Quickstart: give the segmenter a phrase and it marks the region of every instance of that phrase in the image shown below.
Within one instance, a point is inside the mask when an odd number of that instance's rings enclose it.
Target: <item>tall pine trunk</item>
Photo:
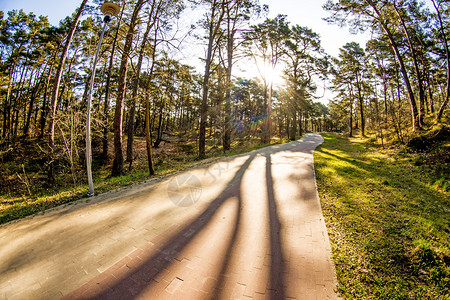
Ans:
[[[292,115],[292,127],[290,131],[289,139],[292,141],[293,141],[296,139],[297,129],[297,110],[293,108],[290,108],[293,110],[289,113]],[[288,125],[287,125],[288,127],[290,126]]]
[[[209,27],[207,55],[205,65],[205,69],[202,87],[202,98],[200,115],[199,134],[199,158],[205,158],[206,136],[206,129],[208,113],[208,104],[209,86],[210,70],[213,57],[213,52],[214,42],[218,32],[220,28],[220,24],[225,12],[223,8],[219,13],[216,21],[216,12],[219,10],[218,5],[218,1],[214,0],[211,5],[211,16],[208,22]],[[222,2],[222,7],[224,4]]]
[[[105,88],[105,99],[103,111],[103,125],[102,148],[102,156],[106,162],[108,155],[108,136],[109,130],[108,121],[108,117],[110,109],[110,102],[111,88],[110,86],[111,82],[112,70],[114,62],[114,58],[117,42],[120,27],[125,9],[126,1],[124,0],[122,3],[122,7],[119,18],[117,24],[117,28],[115,33],[111,51],[107,73]]]
[[[127,155],[126,159],[128,163],[132,164],[133,156],[133,144],[135,129],[136,102],[136,100],[139,88],[140,78],[140,74],[146,46],[150,30],[153,26],[155,24],[151,22],[152,12],[150,12],[146,30],[143,37],[140,48],[139,56],[136,68],[135,80],[133,88],[130,106],[129,120],[128,125],[127,148]]]
[[[23,136],[26,137],[29,135],[30,126],[31,124],[31,120],[35,104],[37,97],[42,85],[43,77],[42,77],[49,63],[49,61],[48,60],[46,64],[44,67],[42,72],[39,76],[37,75],[36,74],[36,79],[33,87],[31,90],[30,100],[28,110],[25,121],[25,124],[23,128]]]
[[[403,57],[399,50],[397,43],[392,33],[385,22],[382,19],[381,14],[377,7],[372,3],[368,3],[375,11],[378,16],[380,24],[382,28],[386,34],[390,42],[400,66],[400,70],[403,77],[408,94],[411,107],[413,131],[420,130],[419,115],[415,98],[414,94],[408,74],[404,62]]]
[[[448,44],[448,41],[446,37],[446,32],[445,32],[441,14],[434,0],[431,0],[437,12],[437,14],[439,22],[439,29],[441,32],[444,43],[446,56],[447,70],[447,80],[446,95],[444,100],[438,111],[436,118],[437,121],[440,122],[445,108],[446,108],[449,102],[450,96],[450,52]]]
[[[353,135],[353,97],[352,88],[350,84],[349,106],[349,112],[350,110],[349,117],[349,127],[350,125],[349,132],[349,137],[352,137]]]
[[[70,30],[66,38],[66,41],[61,56],[59,65],[55,75],[55,77],[51,101],[50,110],[50,120],[48,131],[48,155],[47,178],[50,183],[54,182],[54,153],[53,155],[54,147],[54,131],[56,116],[56,110],[58,99],[58,93],[65,62],[71,42],[73,38],[75,32],[83,10],[86,4],[87,0],[83,0],[74,17],[72,23]]]
[[[423,78],[422,73],[420,70],[415,49],[414,48],[410,35],[408,31],[405,23],[396,5],[394,3],[394,8],[401,22],[404,33],[407,39],[409,48],[412,56],[414,68],[417,78],[418,87],[419,91],[419,109],[418,122],[421,127],[423,124],[423,120],[425,113],[425,93],[423,85]]]
[[[357,83],[358,97],[360,109],[361,127],[361,136],[364,137],[365,137],[365,127],[364,108],[364,100],[362,95],[361,86],[361,82],[359,78],[359,74],[357,72],[356,76],[357,80],[356,85]]]
[[[111,176],[119,176],[123,174],[123,164],[124,162],[122,145],[123,111],[124,101],[126,88],[126,84],[129,56],[131,51],[135,28],[140,10],[146,0],[138,0],[132,15],[125,41],[125,44],[122,53],[121,65],[120,65],[118,81],[118,88],[113,128],[114,126],[114,158]]]
[[[225,108],[225,128],[223,142],[223,148],[225,152],[231,149],[231,97],[232,99],[231,90],[232,83],[231,80],[233,63],[234,49],[234,42],[236,30],[235,30],[233,21],[235,21],[237,16],[231,17],[231,12],[229,7],[227,10],[227,58],[226,79],[226,83],[227,87],[226,91]],[[236,14],[238,13],[239,9],[238,3],[235,9]]]

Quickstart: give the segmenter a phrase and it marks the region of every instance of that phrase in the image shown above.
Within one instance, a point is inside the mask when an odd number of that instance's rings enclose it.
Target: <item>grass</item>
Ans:
[[[315,166],[319,192],[328,229],[339,283],[338,292],[346,299],[450,299],[450,194],[442,182],[438,184],[433,179],[433,172],[416,162],[421,159],[419,154],[408,153],[397,150],[386,150],[369,143],[369,139],[347,138],[337,134],[323,134],[325,141],[315,152]]]
[[[74,201],[86,197],[88,190],[85,173],[84,165],[80,165],[76,173],[77,183],[73,183],[72,173],[67,168],[67,163],[62,160],[60,165],[66,165],[64,170],[61,166],[55,184],[51,186],[45,184],[46,178],[44,165],[42,160],[35,159],[30,153],[39,153],[32,143],[25,143],[20,149],[16,149],[17,154],[13,157],[9,151],[10,158],[5,159],[6,155],[0,155],[3,168],[10,173],[0,173],[0,224],[5,223],[31,215],[39,213],[44,213],[46,209],[68,204]],[[215,146],[211,140],[207,148],[207,158],[203,160],[198,160],[196,142],[174,140],[169,143],[163,144],[154,153],[154,166],[156,173],[154,177],[160,177],[203,164],[207,164],[223,157],[244,153],[270,145],[282,143],[288,141],[275,138],[268,144],[262,144],[259,139],[235,141],[232,145],[232,150],[224,153],[221,146]],[[102,166],[99,159],[94,158],[93,173],[95,193],[98,194],[144,181],[150,178],[147,169],[147,162],[145,154],[145,143],[143,139],[136,138],[135,145],[136,158],[131,169],[128,168],[128,164],[124,163],[125,175],[116,177],[110,177],[110,162]]]

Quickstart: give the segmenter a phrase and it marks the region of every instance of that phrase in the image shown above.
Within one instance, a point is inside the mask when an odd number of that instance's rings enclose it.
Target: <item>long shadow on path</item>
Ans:
[[[284,258],[281,240],[281,225],[278,213],[277,205],[274,193],[272,175],[272,168],[271,157],[269,153],[266,153],[266,178],[268,198],[270,237],[271,264],[270,273],[270,299],[285,299],[285,295],[283,278],[285,269],[284,266]]]
[[[82,294],[81,298],[98,299],[130,299],[138,297],[150,285],[155,284],[154,278],[163,271],[176,259],[178,254],[200,233],[211,220],[219,208],[224,204],[227,199],[236,196],[236,190],[239,195],[239,188],[235,187],[240,185],[243,175],[256,155],[254,152],[245,162],[240,168],[227,186],[217,198],[211,202],[205,211],[171,238],[151,257],[144,262],[136,266],[123,277],[113,285],[108,284],[99,291],[93,288],[92,293],[83,292],[89,290],[89,286],[93,282],[89,282],[78,290],[66,296],[65,299],[70,299],[74,296]],[[236,238],[237,225],[232,240]],[[232,241],[227,251],[231,252]],[[133,262],[129,264],[133,267]],[[239,210],[237,213],[239,217]]]
[[[278,208],[274,193],[271,155],[280,151],[309,152],[309,149],[296,149],[299,143],[295,142],[284,146],[275,146],[265,150],[251,152],[250,155],[218,197],[213,200],[201,214],[187,224],[168,229],[161,238],[154,240],[154,246],[148,253],[150,257],[142,259],[145,255],[125,258],[126,263],[119,263],[73,292],[67,295],[65,299],[81,298],[88,299],[133,299],[142,297],[158,283],[155,278],[165,272],[177,259],[181,251],[187,248],[192,242],[208,225],[221,207],[230,199],[238,199],[235,208],[231,233],[219,262],[213,271],[217,276],[217,281],[208,289],[206,298],[223,298],[227,293],[223,289],[229,286],[226,281],[229,266],[229,259],[236,254],[235,247],[242,225],[242,192],[243,176],[256,156],[260,155],[265,156],[265,184],[267,188],[267,203],[268,215],[267,223],[269,232],[270,261],[267,294],[272,299],[285,299],[286,294],[284,278],[285,274],[284,256],[282,246],[281,234],[282,228],[279,216]],[[309,144],[313,145],[316,141],[308,139],[302,143],[309,148]]]

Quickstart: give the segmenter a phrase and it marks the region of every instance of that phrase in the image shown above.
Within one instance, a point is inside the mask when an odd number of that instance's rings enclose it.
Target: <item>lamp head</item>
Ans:
[[[100,8],[100,9],[102,12],[104,14],[108,16],[115,16],[119,13],[120,9],[120,8],[117,4],[109,2],[105,2]]]

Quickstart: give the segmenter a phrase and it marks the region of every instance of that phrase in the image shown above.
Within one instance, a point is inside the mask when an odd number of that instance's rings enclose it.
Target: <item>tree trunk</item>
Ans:
[[[286,128],[285,133],[287,138],[289,139],[290,133],[290,121],[289,112],[285,113],[284,115],[286,126]]]
[[[4,110],[3,127],[2,138],[6,138],[9,133],[11,124],[10,121],[11,99],[13,75],[13,74],[15,66],[13,66],[12,68],[11,66],[11,71],[9,77],[7,91],[6,98],[4,102]]]
[[[9,110],[8,99],[9,97],[7,96],[3,104],[3,119],[2,134],[2,138],[6,138],[6,137],[8,130],[8,108]],[[9,90],[10,88],[8,85],[8,90],[7,95],[9,94]]]
[[[157,40],[159,27],[159,19],[156,24],[157,24],[157,28],[155,28],[153,41],[154,41],[153,47],[152,58],[152,62],[151,67],[149,71],[149,75],[146,92],[145,113],[145,125],[146,145],[149,173],[150,175],[154,175],[154,171],[152,157],[151,129],[150,126],[151,121],[150,120],[150,101],[148,93],[149,87],[153,79],[154,67],[155,67],[156,53]]]
[[[118,84],[118,90],[115,110],[114,125],[113,123],[114,131],[114,158],[111,176],[119,176],[123,174],[123,165],[124,161],[123,156],[122,142],[123,112],[124,101],[126,89],[126,81],[127,77],[128,61],[132,46],[132,44],[139,12],[143,4],[147,0],[138,0],[132,15],[125,41],[125,44],[123,49],[121,63],[119,71]]]
[[[365,137],[365,127],[364,108],[364,101],[361,90],[361,82],[359,76],[359,74],[356,74],[357,82],[356,81],[358,93],[358,97],[360,109],[361,127],[361,136],[364,137]]]
[[[146,30],[141,43],[138,61],[136,68],[135,80],[133,88],[130,106],[130,110],[128,126],[127,147],[127,161],[131,166],[133,158],[133,144],[135,129],[136,102],[139,86],[140,80],[140,76],[141,68],[143,60],[145,48],[150,30],[155,23],[151,21],[152,16],[152,12],[150,12]]]
[[[211,5],[211,16],[209,22],[209,37],[205,67],[204,77],[202,87],[202,97],[200,118],[199,131],[199,159],[205,158],[206,134],[206,129],[208,114],[208,101],[209,87],[210,69],[213,57],[213,47],[214,41],[220,28],[220,24],[225,13],[224,9],[221,10],[216,21],[216,14],[218,2],[217,0],[214,0]]]
[[[40,140],[42,140],[44,136],[46,121],[47,121],[48,107],[47,101],[48,97],[48,91],[49,83],[51,76],[51,70],[50,68],[47,81],[44,92],[43,101],[41,109],[41,113],[39,125],[40,126],[40,130],[38,138]]]
[[[147,156],[148,160],[149,173],[150,175],[154,175],[154,171],[152,159],[152,148],[151,141],[150,120],[150,109],[149,100],[150,100],[148,95],[147,93],[146,101],[145,122],[146,143]],[[155,64],[152,64],[152,68],[150,72],[150,79],[153,73],[153,65]]]
[[[383,87],[384,105],[384,112],[385,116],[384,120],[385,122],[385,126],[387,126],[388,122],[388,108],[387,101],[388,97],[387,92],[388,94],[387,88],[386,71],[387,70],[383,69]]]
[[[108,156],[108,135],[109,129],[108,122],[108,118],[110,107],[110,87],[112,72],[112,67],[113,69],[115,51],[120,27],[125,9],[126,1],[124,0],[122,3],[122,7],[119,18],[117,23],[117,27],[114,38],[111,51],[107,73],[105,88],[105,99],[103,113],[103,125],[102,148],[102,156],[106,162]]]
[[[146,103],[145,124],[146,142],[146,146],[148,162],[149,173],[150,175],[154,175],[154,171],[152,159],[152,151],[150,127],[150,120],[149,115],[150,117],[149,104],[149,98],[147,95],[146,99]]]
[[[429,110],[432,115],[434,112],[434,104],[433,91],[432,86],[430,83],[428,87],[429,97]]]
[[[227,61],[226,79],[226,83],[227,87],[226,91],[225,110],[225,129],[223,143],[223,148],[225,152],[231,149],[231,96],[231,88],[232,84],[231,80],[233,63],[234,46],[235,32],[234,24],[231,20],[236,20],[236,15],[234,19],[231,18],[230,9],[227,9],[227,54],[228,63]],[[238,6],[235,8],[237,13],[239,9]],[[239,5],[238,3],[234,5]]]
[[[425,94],[423,84],[422,74],[419,67],[415,50],[411,39],[409,34],[405,23],[397,7],[394,2],[394,8],[401,22],[404,33],[407,39],[410,51],[412,56],[414,68],[416,73],[418,86],[419,90],[419,114],[418,118],[419,118],[418,122],[421,127],[423,124],[423,120],[425,113]]]
[[[299,113],[299,133],[300,139],[303,135],[302,119],[302,116],[303,114],[301,110]]]
[[[433,105],[434,107],[433,101],[434,103],[433,94],[433,84],[431,78],[429,69],[424,72],[424,79],[426,83],[426,85],[425,90],[428,97],[427,103],[427,112],[433,115],[434,111]]]
[[[23,136],[27,137],[29,134],[30,125],[34,107],[35,105],[35,101],[40,90],[42,83],[42,76],[45,72],[45,68],[46,69],[48,65],[48,60],[47,63],[44,67],[42,73],[39,75],[41,76],[37,76],[34,86],[31,90],[32,90],[30,97],[30,101],[26,118],[24,127],[23,128]]]
[[[438,16],[440,30],[444,41],[445,50],[446,54],[447,70],[447,83],[445,100],[442,103],[438,111],[436,118],[437,121],[440,122],[444,111],[449,102],[450,96],[450,52],[447,39],[446,36],[442,19],[440,12],[434,0],[431,0],[437,12],[437,16]]]
[[[166,104],[162,103],[159,111],[158,122],[157,132],[156,139],[154,143],[154,148],[158,148],[162,140],[163,122],[163,106]]]
[[[58,68],[56,72],[55,77],[52,96],[51,100],[50,113],[50,122],[48,132],[48,156],[47,163],[48,161],[47,177],[49,184],[55,181],[54,174],[53,154],[54,146],[54,130],[56,115],[56,109],[58,98],[58,92],[64,66],[65,62],[71,42],[75,32],[83,10],[86,4],[87,0],[83,0],[74,18],[69,32],[66,38],[66,40],[60,60]]]
[[[208,112],[207,104],[209,88],[209,84],[210,68],[212,52],[212,38],[210,35],[210,39],[208,47],[207,57],[204,76],[203,85],[203,90],[201,108],[200,120],[199,137],[199,158],[205,158],[206,133],[206,128]]]
[[[265,78],[263,78],[264,93],[263,96],[263,121],[261,125],[262,125],[262,142],[265,143],[266,143],[266,139],[267,135],[266,130],[267,132],[267,126],[266,119],[268,116],[268,84]]]
[[[296,117],[297,113],[295,109],[291,108],[293,110],[290,113],[292,117],[292,123],[291,121],[292,127],[290,131],[290,135],[289,138],[292,142],[293,141],[296,139],[297,127],[297,119]]]
[[[273,83],[271,82],[270,84],[267,102],[267,110],[266,123],[266,127],[267,129],[265,139],[265,143],[270,143],[272,135],[272,117],[271,119],[272,111],[272,103],[273,87]]]
[[[412,89],[408,74],[404,63],[403,58],[398,48],[398,46],[391,31],[389,29],[385,23],[381,18],[381,14],[374,4],[370,2],[367,3],[374,9],[377,14],[379,18],[380,25],[385,32],[390,42],[398,61],[400,66],[400,70],[404,80],[410,101],[412,117],[413,131],[420,130],[419,117],[417,106],[413,90]]]
[[[350,114],[349,115],[349,123],[350,127],[349,132],[349,137],[352,137],[353,135],[353,101],[352,96],[353,98],[352,91],[352,87],[350,87],[349,107]]]

